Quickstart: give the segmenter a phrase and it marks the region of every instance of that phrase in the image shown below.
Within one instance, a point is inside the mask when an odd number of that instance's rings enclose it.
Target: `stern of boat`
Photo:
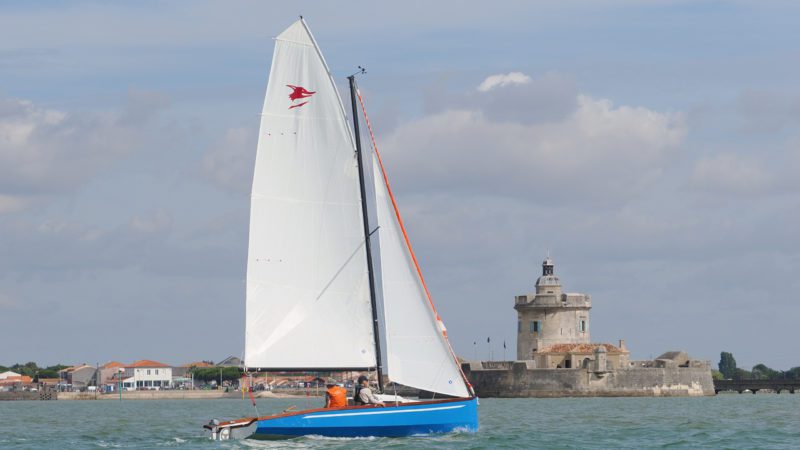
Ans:
[[[253,417],[251,418],[246,418],[230,421],[221,421],[217,419],[213,419],[202,428],[209,430],[211,439],[217,441],[235,440],[248,438],[256,432],[258,425],[258,418]]]

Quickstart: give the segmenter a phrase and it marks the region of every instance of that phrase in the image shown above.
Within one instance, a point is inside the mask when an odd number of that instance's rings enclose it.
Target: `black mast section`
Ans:
[[[367,259],[367,263],[371,306],[373,322],[373,331],[375,344],[376,364],[379,391],[383,393],[383,371],[380,344],[379,326],[375,288],[375,281],[371,247],[371,233],[369,227],[367,200],[365,182],[365,174],[364,170],[365,164],[360,137],[358,114],[358,110],[356,100],[356,92],[355,75],[348,76],[351,97],[352,109],[353,113],[352,118],[358,163],[359,180],[363,221]]]

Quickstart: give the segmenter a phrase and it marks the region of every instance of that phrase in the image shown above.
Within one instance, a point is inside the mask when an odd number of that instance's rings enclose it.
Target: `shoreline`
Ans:
[[[122,400],[157,400],[170,399],[185,400],[206,399],[241,399],[243,396],[241,391],[233,391],[229,392],[219,391],[195,390],[175,390],[169,391],[165,390],[163,391],[124,391],[122,394]],[[56,400],[120,400],[119,392],[98,394],[87,392],[59,392]],[[295,398],[320,397],[312,393],[276,393],[269,391],[260,391],[252,393],[255,398]],[[247,393],[244,393],[244,398],[248,397]]]

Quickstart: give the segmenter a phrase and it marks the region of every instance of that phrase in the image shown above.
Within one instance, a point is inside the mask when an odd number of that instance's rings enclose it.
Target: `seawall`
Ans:
[[[0,401],[12,401],[35,400],[58,400],[58,392],[51,390],[43,390],[41,391],[4,391],[0,392]]]
[[[535,369],[531,360],[499,363],[491,362],[487,364],[479,362],[464,363],[462,367],[479,397],[517,398],[522,397],[651,397],[674,396],[709,396],[715,394],[711,372],[709,366],[683,367],[637,367],[623,368],[605,372],[594,372],[589,369]]]
[[[231,391],[227,392],[220,390],[164,390],[162,391],[123,391],[122,396],[122,400],[152,400],[175,399],[221,399],[225,398],[242,399],[242,391]],[[96,394],[89,392],[60,392],[58,395],[58,400],[119,400],[119,393]],[[285,393],[275,393],[268,391],[259,391],[253,393],[255,398],[292,398],[301,396]]]

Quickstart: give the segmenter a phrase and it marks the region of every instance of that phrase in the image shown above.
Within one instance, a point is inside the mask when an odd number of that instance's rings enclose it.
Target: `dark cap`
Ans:
[[[367,376],[361,375],[358,379],[357,381],[359,384],[365,381],[369,381],[368,380]]]

